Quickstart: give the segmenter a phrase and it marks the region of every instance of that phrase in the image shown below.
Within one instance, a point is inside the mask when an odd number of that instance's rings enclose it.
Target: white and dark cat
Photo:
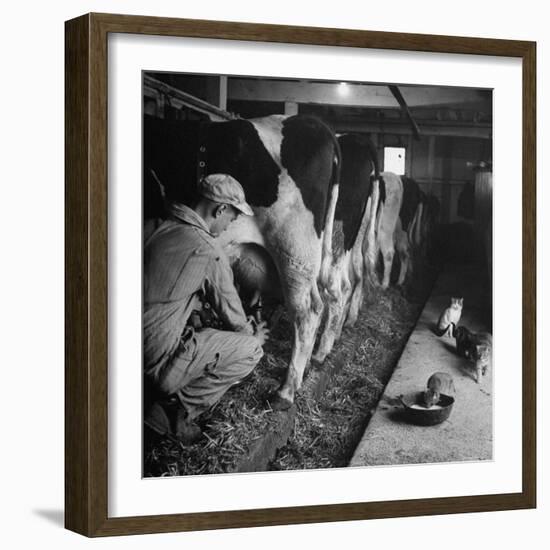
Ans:
[[[463,306],[463,298],[451,297],[451,304],[442,313],[439,318],[435,332],[439,336],[447,336],[449,339],[452,335],[452,329],[453,323],[456,327],[460,319]]]
[[[457,354],[468,359],[475,365],[475,372],[477,384],[481,382],[481,377],[485,375],[491,364],[492,358],[492,335],[486,332],[474,333],[462,326],[456,327],[453,325],[452,333],[456,340]]]

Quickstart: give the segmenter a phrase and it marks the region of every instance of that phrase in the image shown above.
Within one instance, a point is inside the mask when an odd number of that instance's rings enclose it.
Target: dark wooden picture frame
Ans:
[[[66,118],[65,151],[66,320],[65,411],[65,525],[69,529],[88,536],[99,536],[321,522],[532,508],[536,506],[536,191],[536,46],[534,42],[332,29],[104,14],[89,14],[66,22],[65,33]],[[522,59],[523,121],[522,158],[523,270],[522,460],[522,491],[518,493],[261,509],[131,517],[108,517],[108,421],[107,398],[108,363],[107,334],[108,311],[107,116],[107,33],[125,33],[316,45],[345,46],[397,50],[515,57]]]

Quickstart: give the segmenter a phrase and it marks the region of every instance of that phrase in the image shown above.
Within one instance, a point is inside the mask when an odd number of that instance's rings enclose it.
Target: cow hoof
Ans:
[[[320,364],[324,363],[325,360],[327,355],[325,354],[321,354],[317,353],[311,356],[312,360]]]
[[[352,328],[355,326],[357,319],[355,316],[353,317],[349,317],[346,321],[344,325],[344,328]]]
[[[273,394],[269,399],[268,397],[268,402],[272,410],[277,411],[282,411],[290,409],[293,405],[293,402],[283,397],[278,394]]]

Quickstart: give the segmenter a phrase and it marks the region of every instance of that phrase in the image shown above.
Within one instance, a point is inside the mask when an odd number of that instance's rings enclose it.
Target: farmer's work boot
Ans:
[[[161,403],[156,400],[148,409],[145,416],[144,423],[146,426],[161,436],[170,436],[172,431],[170,422],[167,411]]]
[[[176,418],[175,435],[178,440],[184,444],[190,445],[199,441],[203,435],[201,428],[191,419],[187,416],[187,412],[183,407],[178,409]]]

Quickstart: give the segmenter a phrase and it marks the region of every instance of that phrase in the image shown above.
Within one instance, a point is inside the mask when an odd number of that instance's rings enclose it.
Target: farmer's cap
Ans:
[[[240,183],[234,178],[227,174],[210,174],[200,181],[198,187],[198,193],[204,197],[218,203],[230,205],[237,209],[244,214],[250,216],[254,215],[252,210],[245,200],[245,196],[244,191]]]

